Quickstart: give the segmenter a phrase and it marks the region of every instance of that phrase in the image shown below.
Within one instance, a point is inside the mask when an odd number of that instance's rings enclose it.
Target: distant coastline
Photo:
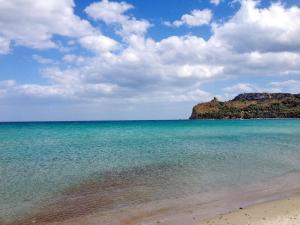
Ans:
[[[189,118],[187,119],[171,119],[151,120],[103,120],[72,120],[50,121],[44,120],[46,121],[0,121],[0,125],[3,124],[20,124],[25,123],[23,124],[35,123],[39,124],[48,123],[56,123],[60,124],[65,123],[99,123],[122,122],[126,123],[127,122],[159,122],[178,121],[193,121],[198,119],[193,119]],[[300,120],[300,116],[299,118],[252,118],[246,119],[246,118],[220,119],[213,119],[215,118],[207,119],[201,119],[201,120],[205,121],[230,120],[235,121],[246,120]]]
[[[218,120],[223,119],[227,120],[242,119],[291,119],[300,118],[300,94],[280,93],[245,93],[237,96],[233,99],[228,101],[223,102],[215,98],[209,102],[200,103],[193,107],[192,113],[189,119],[193,120],[214,119]]]

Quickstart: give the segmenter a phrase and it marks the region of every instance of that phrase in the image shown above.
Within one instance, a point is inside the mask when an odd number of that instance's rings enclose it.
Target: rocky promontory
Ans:
[[[300,118],[300,94],[280,93],[245,93],[237,96],[231,100],[223,102],[215,98],[209,102],[200,103],[193,107],[192,113],[190,119],[196,120],[197,119],[244,119],[267,118]]]

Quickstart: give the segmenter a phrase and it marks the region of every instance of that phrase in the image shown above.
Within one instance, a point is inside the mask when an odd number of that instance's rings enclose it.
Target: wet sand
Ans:
[[[259,204],[246,208],[242,208],[227,214],[220,214],[213,219],[205,220],[199,223],[193,220],[197,220],[197,213],[193,214],[193,209],[184,212],[189,215],[188,217],[181,213],[179,213],[180,216],[174,217],[171,220],[168,209],[162,209],[154,210],[144,213],[140,212],[138,216],[131,216],[131,220],[116,221],[114,217],[106,216],[99,217],[97,214],[91,215],[87,217],[83,217],[62,222],[50,223],[45,223],[48,225],[52,224],[55,225],[71,225],[75,224],[96,225],[108,224],[137,225],[151,225],[155,224],[182,225],[300,225],[300,196],[294,196],[282,200],[272,201],[267,203]],[[165,215],[161,217],[156,217],[159,215]],[[193,219],[187,218],[192,217]]]
[[[208,220],[196,225],[259,225],[300,225],[300,196],[296,196],[281,200],[269,202],[270,203],[259,204],[245,209],[241,209],[237,211],[227,214],[218,216],[213,219]]]
[[[147,192],[147,183],[137,177],[133,180],[128,180],[126,174],[115,177],[108,176],[107,180],[103,180],[99,183],[91,183],[75,187],[66,191],[62,197],[50,202],[39,208],[31,214],[12,223],[5,223],[16,225],[27,225],[31,224],[46,225],[149,225],[159,224],[165,225],[226,224],[238,224],[245,225],[249,219],[249,224],[254,224],[258,221],[264,222],[265,219],[284,221],[291,221],[296,222],[290,224],[299,224],[297,213],[300,208],[300,197],[289,198],[300,194],[300,173],[295,173],[274,179],[271,183],[264,183],[257,185],[220,190],[219,192],[212,192],[197,194],[179,198],[172,198],[161,200],[149,201],[149,196],[150,192]],[[271,201],[266,206],[258,204]],[[206,221],[206,219],[213,218],[218,215],[221,215],[212,220]],[[277,202],[278,199],[288,199]],[[256,223],[259,225],[268,223]],[[266,214],[261,212],[265,210]],[[292,220],[289,218],[297,218]]]

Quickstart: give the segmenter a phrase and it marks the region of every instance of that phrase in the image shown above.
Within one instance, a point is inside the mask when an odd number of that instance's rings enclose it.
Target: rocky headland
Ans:
[[[247,119],[270,118],[300,118],[300,94],[280,93],[245,93],[237,96],[231,100],[223,102],[215,98],[209,102],[201,103],[194,106],[190,118],[194,120],[199,119]]]

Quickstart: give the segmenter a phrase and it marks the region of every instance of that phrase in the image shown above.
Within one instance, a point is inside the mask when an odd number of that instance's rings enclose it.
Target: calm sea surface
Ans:
[[[137,204],[147,201],[185,196],[193,194],[216,191],[224,187],[234,187],[267,181],[286,174],[300,172],[300,120],[245,120],[243,121],[137,121],[115,122],[54,122],[32,123],[0,123],[0,220],[7,220],[17,216],[28,214],[32,209],[44,204],[55,198],[61,197],[73,191],[80,193],[85,187],[96,189],[100,192],[125,194],[132,193],[130,196],[118,196],[117,204],[110,204],[109,207],[124,207],[129,204]]]

